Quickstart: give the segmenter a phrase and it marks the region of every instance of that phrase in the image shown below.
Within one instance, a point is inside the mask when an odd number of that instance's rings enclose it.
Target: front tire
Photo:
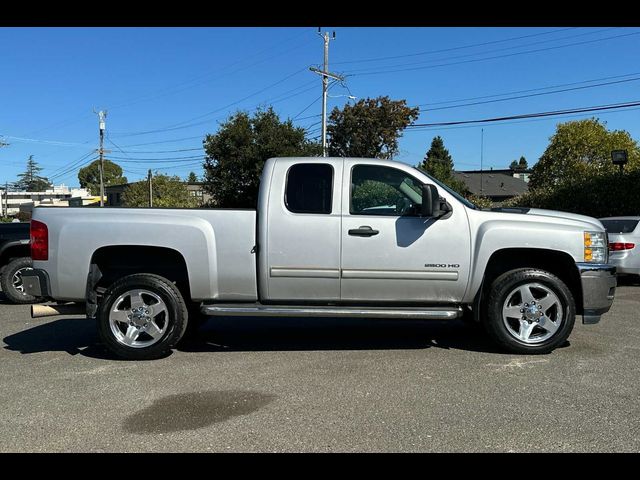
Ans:
[[[40,297],[36,297],[28,294],[24,291],[24,287],[22,281],[22,273],[33,269],[31,257],[21,257],[14,259],[3,268],[0,277],[0,283],[3,291],[6,296],[11,302],[19,304],[27,304],[36,303],[42,300]]]
[[[524,354],[543,354],[551,352],[566,341],[573,328],[575,321],[575,301],[570,291],[564,282],[554,275],[544,270],[529,268],[523,268],[507,272],[495,279],[491,285],[486,304],[486,313],[484,324],[488,334],[502,347],[509,352]]]
[[[186,304],[180,292],[174,284],[164,277],[152,274],[133,274],[118,280],[107,289],[97,311],[98,332],[107,349],[120,358],[135,360],[146,360],[160,358],[169,352],[180,340],[184,334],[188,323],[188,313]]]

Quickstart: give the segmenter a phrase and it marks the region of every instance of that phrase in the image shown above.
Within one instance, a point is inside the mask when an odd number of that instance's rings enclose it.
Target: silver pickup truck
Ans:
[[[482,323],[491,337],[506,351],[525,354],[548,353],[567,340],[578,314],[586,324],[596,323],[612,305],[616,284],[615,267],[608,264],[607,234],[598,219],[562,212],[528,209],[502,209],[482,210],[420,170],[399,162],[356,158],[274,158],[267,161],[262,174],[257,210],[105,208],[35,208],[31,226],[31,245],[34,270],[22,276],[27,293],[61,302],[77,302],[90,318],[96,318],[102,342],[116,355],[131,359],[151,359],[163,355],[180,341],[190,320],[192,325],[203,316],[313,316],[451,320],[460,317]],[[34,306],[35,316],[45,316],[47,307]],[[62,314],[62,307],[48,306],[49,314]]]

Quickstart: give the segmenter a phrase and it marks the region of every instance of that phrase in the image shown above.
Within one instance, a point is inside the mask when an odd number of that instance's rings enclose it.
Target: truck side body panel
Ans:
[[[34,261],[34,268],[41,268],[49,273],[52,297],[59,300],[84,301],[86,282],[93,254],[102,247],[135,245],[170,248],[181,254],[186,264],[192,300],[257,301],[257,290],[255,241],[256,211],[239,210],[109,208],[62,208],[48,207],[34,209],[33,219],[46,223],[49,234],[49,261]]]

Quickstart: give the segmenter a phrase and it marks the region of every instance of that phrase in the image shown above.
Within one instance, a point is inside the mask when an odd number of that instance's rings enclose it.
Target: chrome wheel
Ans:
[[[30,267],[26,267],[20,269],[15,272],[12,278],[12,284],[15,290],[23,295],[26,295],[23,283],[22,274],[27,271],[34,270]]]
[[[548,287],[540,283],[528,283],[514,288],[507,296],[502,309],[502,318],[505,326],[510,335],[520,342],[527,344],[538,344],[544,342],[553,336],[561,326],[563,317],[563,311],[562,304],[557,294]]]
[[[134,289],[126,292],[118,297],[112,305],[109,314],[109,324],[114,337],[119,343],[128,347],[139,348],[148,347],[160,341],[166,332],[169,325],[168,310],[166,305],[159,295],[151,291],[143,289]]]

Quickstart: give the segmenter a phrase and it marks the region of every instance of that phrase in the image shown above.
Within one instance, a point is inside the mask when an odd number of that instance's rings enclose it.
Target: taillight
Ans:
[[[634,243],[614,242],[610,242],[609,245],[609,250],[612,251],[620,251],[633,249],[636,245]]]
[[[30,236],[31,256],[33,260],[48,260],[48,230],[47,225],[36,220],[31,220],[30,229]]]

